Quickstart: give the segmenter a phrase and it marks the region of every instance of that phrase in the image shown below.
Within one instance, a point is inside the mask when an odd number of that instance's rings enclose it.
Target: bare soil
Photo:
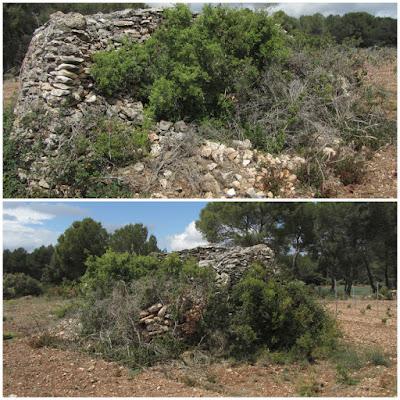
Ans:
[[[35,339],[39,333],[55,329],[61,322],[55,318],[55,311],[66,305],[69,301],[30,297],[3,302],[3,314],[6,318],[2,331],[15,337],[3,341],[3,395],[25,397],[218,397],[232,396],[249,397],[282,397],[305,396],[340,397],[395,397],[397,392],[397,301],[380,301],[378,316],[375,299],[358,301],[355,308],[352,301],[339,301],[337,318],[344,333],[343,340],[354,348],[359,347],[367,350],[380,349],[390,361],[390,366],[376,365],[370,362],[366,363],[358,370],[348,372],[355,384],[351,385],[339,379],[335,363],[326,360],[309,363],[274,365],[260,360],[254,363],[238,363],[233,360],[213,362],[205,355],[187,352],[178,360],[146,369],[132,371],[109,360],[98,359],[86,353],[80,347],[67,346],[63,349],[43,347],[37,348]],[[335,315],[335,303],[326,302],[327,310]],[[386,322],[382,323],[382,318],[387,318]],[[372,309],[366,309],[369,303]]]

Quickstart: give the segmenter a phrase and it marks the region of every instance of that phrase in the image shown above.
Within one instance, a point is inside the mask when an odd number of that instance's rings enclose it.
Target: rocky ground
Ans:
[[[7,397],[206,397],[236,396],[245,397],[268,397],[317,396],[328,397],[380,397],[397,396],[397,301],[381,301],[379,307],[380,313],[377,317],[376,300],[359,300],[354,308],[353,301],[339,301],[337,317],[345,334],[344,340],[354,347],[362,346],[367,349],[381,349],[391,362],[389,367],[367,363],[358,370],[349,373],[355,384],[348,384],[339,379],[335,364],[323,360],[312,364],[296,364],[278,365],[260,360],[254,363],[238,363],[233,360],[214,362],[202,353],[187,352],[178,360],[142,370],[130,370],[113,362],[96,358],[76,348],[67,345],[62,348],[38,347],[37,335],[49,330],[65,333],[68,321],[54,318],[56,311],[67,304],[66,300],[27,297],[3,302],[4,317],[3,332],[13,338],[3,341],[3,395]],[[334,314],[335,303],[326,303],[327,309]],[[382,322],[388,311],[392,315]]]

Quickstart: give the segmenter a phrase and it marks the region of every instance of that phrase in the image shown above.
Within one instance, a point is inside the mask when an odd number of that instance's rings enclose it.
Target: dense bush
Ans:
[[[23,273],[18,273],[16,274],[7,274],[3,275],[3,295],[4,299],[11,299],[29,295],[39,295],[43,292],[39,281]]]
[[[102,292],[105,298],[112,292],[112,282],[117,281],[130,282],[148,274],[151,271],[155,270],[159,263],[158,259],[150,256],[143,256],[127,253],[119,253],[109,250],[100,257],[91,256],[87,259],[86,264],[87,268],[86,272],[82,278],[83,289],[85,293],[98,290]]]
[[[288,351],[295,357],[313,358],[322,347],[331,350],[335,347],[338,334],[334,322],[315,301],[304,284],[298,281],[282,282],[280,278],[266,275],[264,270],[259,266],[255,266],[243,280],[233,287],[232,296],[228,304],[228,297],[209,302],[206,307],[204,323],[210,333],[214,322],[219,316],[225,324],[220,327],[222,335],[226,336],[227,350],[238,356],[247,356],[261,348],[265,348],[271,351],[280,350]],[[232,313],[232,318],[227,318],[227,310]]]
[[[108,252],[102,257],[88,260],[89,267],[82,284],[83,298],[81,312],[83,332],[96,340],[93,350],[135,366],[177,356],[186,349],[194,346],[217,356],[249,357],[261,349],[286,351],[294,358],[311,358],[328,353],[335,347],[338,334],[334,323],[314,300],[301,281],[282,282],[279,277],[273,276],[259,266],[255,266],[243,280],[231,288],[215,286],[215,272],[210,268],[199,268],[194,260],[183,262],[174,254],[157,265],[155,258]],[[165,336],[144,344],[138,323],[140,311],[156,303],[169,304],[175,327]]]
[[[315,138],[323,133],[328,142],[337,140],[354,147],[366,145],[377,147],[395,138],[396,130],[393,124],[389,124],[385,111],[375,103],[359,100],[364,96],[363,85],[363,65],[372,55],[345,45],[336,45],[330,37],[320,37],[305,32],[287,36],[275,24],[276,20],[264,11],[253,12],[247,9],[236,9],[220,6],[205,6],[201,15],[194,20],[187,6],[179,5],[166,12],[166,23],[144,44],[125,43],[118,51],[102,52],[95,55],[92,73],[99,89],[108,95],[134,87],[139,88],[136,96],[147,105],[147,114],[153,118],[173,120],[186,119],[199,123],[201,134],[230,139],[249,138],[255,147],[275,154],[288,149],[301,150],[314,144]],[[384,136],[377,134],[379,130],[384,130]],[[366,122],[360,129],[360,120]]]
[[[264,11],[253,12],[248,9],[233,9],[228,7],[205,5],[202,14],[194,20],[189,7],[183,4],[179,4],[174,8],[165,11],[166,21],[162,28],[156,31],[149,40],[142,45],[136,44],[127,44],[117,51],[95,54],[94,59],[95,63],[92,73],[99,89],[110,95],[115,92],[122,86],[139,85],[139,98],[147,104],[150,114],[158,119],[180,120],[186,117],[197,120],[211,116],[222,117],[234,107],[230,94],[235,93],[234,82],[235,78],[249,82],[256,77],[260,68],[273,59],[282,59],[285,53],[282,33],[275,25],[272,19]]]

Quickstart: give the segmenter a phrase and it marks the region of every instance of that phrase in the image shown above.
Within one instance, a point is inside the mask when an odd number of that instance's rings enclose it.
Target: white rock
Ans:
[[[143,163],[137,163],[133,166],[133,170],[136,172],[141,172],[143,171],[145,167]]]
[[[229,189],[226,193],[226,196],[229,198],[234,197],[236,194],[236,192],[234,188]]]
[[[169,179],[172,175],[172,171],[168,170],[165,170],[163,174],[166,179]]]

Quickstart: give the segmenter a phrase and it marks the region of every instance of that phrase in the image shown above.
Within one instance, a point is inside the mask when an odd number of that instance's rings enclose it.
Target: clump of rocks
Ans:
[[[216,281],[217,285],[226,285],[231,286],[241,280],[246,272],[251,268],[254,263],[258,263],[262,265],[267,269],[274,273],[279,273],[279,268],[275,262],[275,255],[272,249],[264,244],[260,244],[245,248],[238,246],[230,247],[218,246],[212,245],[199,246],[191,249],[186,249],[174,252],[178,255],[180,260],[184,261],[191,258],[197,259],[199,267],[211,266],[216,271]],[[169,255],[160,253],[160,254],[156,255],[161,258]]]
[[[169,304],[164,305],[160,303],[156,303],[145,310],[140,311],[139,327],[140,326],[142,335],[145,341],[149,341],[153,338],[164,334],[170,331],[175,324],[172,316],[169,312],[170,306]]]

